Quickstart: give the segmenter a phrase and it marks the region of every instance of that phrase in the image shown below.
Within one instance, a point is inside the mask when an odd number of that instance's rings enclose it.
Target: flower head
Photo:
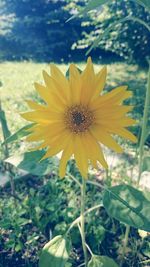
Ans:
[[[28,105],[33,111],[22,114],[23,117],[28,120],[36,123],[31,128],[32,133],[27,138],[28,141],[42,141],[40,148],[48,148],[44,158],[50,157],[62,151],[59,172],[61,177],[65,176],[65,171],[67,162],[72,154],[83,177],[87,177],[88,167],[91,163],[96,169],[98,161],[104,168],[107,168],[107,163],[103,154],[101,144],[102,144],[119,153],[123,151],[119,144],[114,140],[113,135],[118,135],[131,141],[136,142],[136,138],[127,128],[135,123],[135,121],[125,115],[133,108],[130,106],[122,105],[122,102],[126,99],[131,96],[131,92],[127,90],[127,86],[121,86],[116,88],[109,93],[103,94],[102,93],[106,80],[106,66],[99,73],[95,74],[92,62],[90,58],[88,58],[87,66],[81,74],[73,63],[70,65],[69,74],[69,81],[54,64],[51,65],[51,75],[48,75],[44,70],[43,74],[45,86],[35,83],[36,89],[45,103],[42,105],[28,100]]]

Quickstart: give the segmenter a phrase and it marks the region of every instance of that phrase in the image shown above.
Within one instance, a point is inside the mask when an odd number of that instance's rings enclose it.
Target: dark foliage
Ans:
[[[69,60],[71,57],[71,47],[72,43],[80,38],[81,30],[80,20],[75,20],[67,24],[66,21],[70,16],[69,12],[65,10],[66,2],[62,0],[61,1],[53,0],[38,0],[40,1],[32,0],[19,0],[21,1],[13,0],[5,0],[5,6],[3,3],[3,12],[5,15],[5,21],[7,21],[7,16],[14,16],[11,26],[11,31],[7,31],[5,35],[1,35],[0,44],[0,50],[3,51],[1,58],[12,59],[34,59],[50,61],[51,60],[60,60],[58,61]],[[3,29],[5,26],[3,23]]]
[[[51,238],[59,234],[64,234],[73,220],[79,216],[80,196],[78,190],[78,186],[73,182],[68,179],[59,180],[54,174],[48,177],[40,178],[31,175],[19,178],[15,183],[16,191],[16,201],[11,195],[9,184],[0,189],[0,267],[26,267],[28,266],[37,267],[40,252],[45,243]],[[95,254],[99,254],[108,255],[118,261],[122,253],[122,249],[125,227],[115,220],[108,217],[104,208],[100,209],[87,216],[86,233],[87,241]],[[136,230],[132,228],[129,240],[129,245],[126,257],[126,261],[124,266],[129,267],[134,266],[138,266],[138,261],[146,260],[148,256],[145,254],[148,248],[149,237],[142,242]],[[80,236],[77,226],[71,230],[72,250],[69,261],[65,267],[76,267],[80,265],[83,260],[83,255],[82,248],[80,244]],[[87,208],[101,203],[101,193],[95,186],[87,185],[87,199],[86,204]],[[133,252],[133,247],[137,248]],[[74,169],[72,162],[72,170]]]
[[[40,1],[32,0],[4,0],[1,4],[1,14],[0,18],[1,22],[0,31],[0,60],[21,60],[52,61],[58,62],[78,61],[85,60],[86,47],[81,49],[74,49],[73,44],[82,38],[82,33],[85,29],[82,25],[83,18],[76,18],[66,23],[67,19],[77,10],[74,1],[71,2],[67,0],[38,0]],[[106,51],[103,49],[97,49],[96,51],[92,51],[91,55],[95,58],[103,57],[108,61],[120,58],[110,51]],[[87,1],[82,0],[77,2],[79,8],[83,7]],[[92,26],[88,25],[88,30],[92,29]]]
[[[143,66],[147,66],[147,58],[150,54],[150,35],[148,30],[142,25],[138,22],[133,21],[129,20],[114,27],[108,35],[100,40],[99,47],[104,50],[113,52],[130,63],[137,63]],[[104,6],[88,14],[84,19],[84,23],[82,25],[84,29],[81,40],[73,45],[77,48],[81,48],[90,47],[90,46],[94,40],[104,33],[107,28],[111,26],[114,22],[127,16],[132,16],[140,19],[145,22],[150,26],[150,13],[142,7],[132,1],[124,0],[121,1],[113,0],[108,7]],[[78,6],[77,1],[76,4]]]

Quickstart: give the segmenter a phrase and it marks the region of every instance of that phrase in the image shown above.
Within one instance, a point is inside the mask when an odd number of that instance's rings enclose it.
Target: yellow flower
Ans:
[[[106,80],[106,66],[98,73],[95,75],[91,58],[88,58],[87,66],[81,74],[73,63],[71,64],[69,70],[69,81],[55,65],[51,64],[51,75],[48,75],[44,70],[43,74],[45,85],[35,83],[35,87],[41,97],[45,102],[44,106],[28,100],[28,105],[33,111],[22,114],[25,119],[36,123],[32,128],[32,133],[27,138],[28,141],[43,141],[39,148],[48,148],[44,158],[50,157],[62,151],[60,163],[59,173],[61,177],[65,176],[66,163],[73,154],[82,176],[86,178],[89,164],[92,164],[96,169],[98,161],[104,168],[108,167],[103,154],[101,144],[102,144],[119,153],[123,151],[114,139],[112,135],[118,135],[128,139],[131,141],[136,142],[136,138],[132,133],[127,130],[127,127],[132,125],[136,122],[132,119],[126,116],[126,113],[130,111],[133,108],[130,106],[122,105],[123,100],[124,100],[131,96],[131,92],[127,90],[127,86],[121,86],[116,88],[109,93],[103,94],[102,93]]]

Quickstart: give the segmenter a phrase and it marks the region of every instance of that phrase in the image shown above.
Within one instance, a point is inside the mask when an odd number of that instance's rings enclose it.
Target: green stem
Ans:
[[[144,146],[147,133],[146,130],[147,132],[148,116],[150,104],[150,63],[149,63],[148,80],[147,88],[146,93],[145,103],[144,108],[143,120],[142,127],[141,135],[139,149],[139,171],[137,183],[137,186],[139,186],[141,176],[142,172],[143,159],[144,151]]]
[[[3,111],[1,101],[0,102],[0,112],[2,115],[2,119],[0,115],[0,123],[2,127],[2,131],[4,142],[4,156],[6,160],[9,156],[9,151],[7,143],[5,143],[5,140],[10,136],[10,132],[8,127],[5,115],[5,112]],[[14,198],[14,204],[16,208],[17,206],[16,200],[15,185],[14,180],[12,172],[12,168],[9,163],[5,162],[4,163],[5,168],[9,173],[9,177],[11,189],[11,193]]]
[[[150,263],[150,260],[147,260],[139,262],[139,264],[143,264]]]
[[[86,242],[86,246],[88,250],[92,257],[94,255],[88,244]]]
[[[94,255],[87,243],[85,243],[86,246],[88,250],[92,257]],[[80,224],[78,222],[78,226],[81,236],[82,234]]]
[[[84,178],[82,178],[82,182],[81,195],[81,217],[80,215],[81,219],[81,233],[82,245],[84,254],[85,266],[86,267],[87,267],[88,260],[87,257],[87,251],[85,237],[85,214],[84,216],[85,210],[85,205],[86,189],[86,182]]]
[[[82,185],[74,176],[67,172],[68,177],[72,179],[81,189],[82,187]]]
[[[130,20],[134,20],[133,21],[137,22],[142,25],[150,32],[150,28],[148,24],[144,21],[136,17],[132,16],[128,19]]]
[[[0,113],[3,114],[4,119],[3,117],[2,119],[0,115],[0,123],[2,128],[2,132],[4,141],[5,141],[7,137],[6,130],[7,129],[8,131],[7,126],[7,124],[5,118],[5,114],[2,108],[2,105],[0,100]],[[4,153],[5,159],[9,157],[9,152],[7,143],[4,143],[3,147],[4,145]]]
[[[97,182],[95,182],[88,180],[87,183],[90,184],[100,187],[102,189],[108,190],[107,189],[107,188],[99,183]]]
[[[126,228],[124,240],[123,251],[122,255],[121,264],[120,266],[122,267],[124,262],[124,258],[126,253],[126,249],[128,245],[128,242],[130,230],[130,226],[128,225],[127,224]]]
[[[137,185],[138,187],[140,182],[142,171],[143,162],[144,150],[144,146],[146,138],[147,132],[148,116],[150,104],[150,63],[149,65],[148,78],[148,82],[147,86],[145,102],[144,106],[144,110],[143,119],[141,135],[139,149],[139,169],[138,176]],[[126,250],[126,248],[128,244],[129,235],[130,231],[130,226],[127,225],[126,227],[125,238],[123,250],[121,266],[123,265],[124,258]]]
[[[80,216],[74,220],[71,224],[69,228],[70,229],[68,229],[66,234],[68,234],[73,227],[80,222],[81,218],[81,216]],[[97,205],[88,209],[85,213],[84,211],[84,216],[89,213],[93,211],[93,210],[100,209],[98,208],[103,207],[102,203],[101,205],[100,203],[99,205]]]

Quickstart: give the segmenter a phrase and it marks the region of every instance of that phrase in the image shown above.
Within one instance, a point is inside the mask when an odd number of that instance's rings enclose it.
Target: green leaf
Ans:
[[[149,258],[150,258],[150,243],[147,239],[147,242],[145,242],[143,247],[142,248],[142,253]],[[147,264],[145,267],[148,266]],[[149,262],[150,262],[150,261],[149,260]]]
[[[148,0],[133,0],[135,1],[140,5],[149,10],[150,12],[150,1]]]
[[[68,262],[65,264],[65,267],[72,267],[72,264]]]
[[[11,134],[8,127],[6,118],[5,113],[0,107],[0,122],[2,126],[2,130],[4,138],[4,140],[10,136]]]
[[[69,257],[69,254],[71,250],[71,246],[70,241],[69,241],[64,237],[60,235],[54,238],[49,242],[45,245],[42,251],[39,261],[39,267],[64,267]]]
[[[87,51],[86,55],[88,55],[91,51],[93,48],[97,47],[102,39],[108,37],[109,33],[113,30],[114,30],[115,27],[121,23],[125,22],[126,21],[131,21],[129,20],[140,23],[141,24],[145,27],[146,27],[149,32],[150,30],[150,28],[148,24],[142,20],[138,18],[132,16],[128,16],[124,18],[118,20],[113,23],[112,24],[111,26],[106,29],[105,29],[104,33],[99,36],[94,42],[91,46],[89,50]]]
[[[106,4],[109,2],[111,2],[111,0],[90,0],[86,6],[84,6],[86,7],[82,9],[78,14],[73,16],[66,21],[69,21],[75,18],[76,17],[81,16],[79,15],[84,15],[90,11],[96,9],[100,7],[101,5]]]
[[[101,256],[93,255],[92,258],[88,264],[88,267],[119,267],[115,262],[114,260],[106,256]]]
[[[22,243],[18,243],[15,247],[15,251],[17,252],[21,251],[23,247]]]
[[[143,161],[142,172],[147,171],[149,171],[150,173],[150,157],[144,157]]]
[[[23,154],[17,156],[13,156],[5,160],[7,162],[18,168],[26,171],[34,175],[41,176],[46,175],[51,173],[54,168],[54,164],[56,166],[58,160],[55,157],[55,161],[54,163],[54,159],[47,159],[40,161],[44,155],[45,154],[45,150],[36,150],[38,151],[27,152]]]
[[[106,4],[109,2],[112,2],[109,0],[92,0],[90,1],[89,1],[85,8],[82,9],[79,14],[82,15],[83,15],[88,12],[95,9],[99,8],[101,5]]]
[[[120,185],[109,188],[109,189],[104,191],[103,200],[103,204],[106,210],[110,217],[112,217],[130,226],[150,232],[150,193],[148,192],[142,192],[128,185]]]
[[[17,132],[11,135],[7,138],[6,139],[3,144],[8,143],[9,143],[19,140],[17,139],[21,139],[21,138],[26,136],[30,134],[30,131],[27,131],[35,124],[29,124],[31,125],[27,125],[18,130]]]
[[[127,20],[128,17],[125,17],[125,18],[118,20],[113,23],[112,24],[111,26],[106,29],[105,29],[104,33],[99,36],[94,42],[90,48],[87,52],[86,55],[88,55],[91,51],[93,48],[97,47],[102,39],[107,37],[111,30],[115,30],[113,29],[119,24]]]

